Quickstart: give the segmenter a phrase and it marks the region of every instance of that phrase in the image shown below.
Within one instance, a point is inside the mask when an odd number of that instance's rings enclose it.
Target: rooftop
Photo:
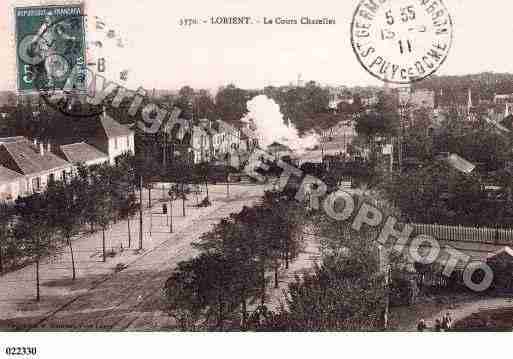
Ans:
[[[21,177],[23,177],[22,175],[7,168],[2,166],[0,166],[0,184],[9,183]]]
[[[5,143],[10,143],[22,141],[26,141],[26,138],[21,136],[18,136],[14,137],[10,137],[0,138],[0,144]]]
[[[104,131],[108,138],[127,136],[133,134],[133,131],[117,122],[110,117],[105,115],[100,117],[100,122]]]
[[[84,142],[69,144],[60,146],[60,149],[66,160],[72,163],[83,163],[100,159],[108,159],[108,155],[100,151],[94,147]]]
[[[0,155],[9,155],[14,163],[18,167],[16,170],[25,175],[36,173],[59,168],[72,166],[71,164],[52,153],[47,151],[43,151],[43,155],[41,155],[39,149],[34,146],[31,142],[24,138],[19,138],[15,141],[0,141],[0,149],[3,147],[6,151],[0,151]]]

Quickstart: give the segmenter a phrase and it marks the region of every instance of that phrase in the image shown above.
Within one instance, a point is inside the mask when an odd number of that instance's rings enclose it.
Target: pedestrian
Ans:
[[[424,319],[422,318],[421,318],[418,323],[417,328],[418,331],[421,332],[425,331],[427,328],[427,326]]]
[[[442,327],[440,319],[436,319],[435,326],[435,330],[436,332],[440,332],[442,331]]]
[[[445,331],[449,331],[451,328],[452,324],[452,320],[450,312],[447,312],[443,318],[442,323],[442,327],[444,330]]]

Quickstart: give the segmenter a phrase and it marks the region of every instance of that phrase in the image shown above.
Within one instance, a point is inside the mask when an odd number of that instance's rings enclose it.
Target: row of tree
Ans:
[[[213,230],[203,235],[198,243],[194,245],[201,252],[196,258],[180,263],[165,285],[164,292],[170,315],[176,318],[183,330],[191,330],[199,326],[221,330],[227,327],[247,329],[251,324],[248,307],[254,303],[265,304],[268,281],[268,273],[273,272],[275,288],[278,284],[280,267],[288,268],[289,262],[298,255],[302,246],[302,232],[304,215],[304,208],[298,203],[283,199],[280,193],[266,192],[262,203],[250,208],[246,207],[239,213],[221,221]]]
[[[39,264],[44,257],[58,255],[64,248],[68,247],[71,263],[72,280],[76,279],[76,266],[72,239],[84,229],[84,225],[88,225],[93,232],[98,226],[102,232],[102,260],[106,262],[106,231],[112,223],[121,219],[128,219],[128,247],[132,246],[130,227],[130,219],[137,211],[139,207],[135,191],[136,178],[134,169],[129,165],[131,157],[125,156],[116,167],[105,164],[92,167],[78,166],[75,175],[62,181],[50,181],[45,191],[18,199],[12,208],[5,206],[6,215],[1,215],[0,226],[0,255],[1,271],[21,264],[36,263],[36,276],[37,298],[39,300]]]
[[[376,233],[365,228],[358,232],[351,228],[350,221],[337,221],[330,218],[322,211],[306,210],[304,205],[278,192],[267,192],[261,204],[251,208],[244,208],[242,212],[224,220],[195,245],[200,251],[196,258],[180,263],[165,285],[164,292],[169,314],[177,320],[182,330],[206,329],[211,330],[319,331],[326,330],[381,330],[387,311],[389,299],[397,296],[410,298],[414,293],[405,289],[403,283],[412,288],[416,285],[406,277],[407,265],[402,254],[389,251],[381,253],[375,242]],[[296,277],[284,292],[283,305],[274,312],[265,307],[267,282],[274,276],[274,285],[278,284],[280,266],[288,267],[288,262],[296,257],[305,246],[304,235],[315,236],[322,249],[321,262],[311,273]]]

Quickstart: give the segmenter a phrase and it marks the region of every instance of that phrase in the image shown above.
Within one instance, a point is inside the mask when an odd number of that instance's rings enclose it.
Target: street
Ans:
[[[92,330],[135,330],[172,328],[174,322],[161,311],[160,290],[177,263],[192,257],[196,253],[190,244],[195,241],[221,219],[241,210],[244,205],[251,205],[257,202],[263,193],[263,185],[230,185],[230,198],[226,199],[226,185],[209,186],[209,192],[213,205],[206,208],[194,208],[195,201],[192,195],[187,202],[187,217],[182,217],[181,201],[176,201],[173,207],[174,234],[170,234],[167,220],[162,214],[160,203],[156,199],[152,211],[152,232],[150,237],[149,228],[150,217],[148,209],[144,214],[144,232],[143,249],[142,253],[127,248],[127,223],[123,221],[113,225],[107,234],[107,249],[114,255],[103,264],[101,253],[101,231],[82,236],[74,242],[77,267],[77,279],[72,282],[69,254],[67,247],[57,258],[45,260],[41,265],[41,302],[35,302],[35,268],[31,265],[0,277],[0,328],[7,330],[28,330],[32,329],[57,330],[61,329]],[[132,248],[138,248],[138,219],[131,220],[132,238]],[[117,264],[127,267],[116,273]],[[159,199],[158,191],[154,191],[154,196]]]

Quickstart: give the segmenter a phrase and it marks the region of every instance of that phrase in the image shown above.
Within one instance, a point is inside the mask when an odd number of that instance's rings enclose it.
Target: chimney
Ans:
[[[41,142],[39,145],[39,147],[40,155],[43,156],[44,154],[44,146]]]

